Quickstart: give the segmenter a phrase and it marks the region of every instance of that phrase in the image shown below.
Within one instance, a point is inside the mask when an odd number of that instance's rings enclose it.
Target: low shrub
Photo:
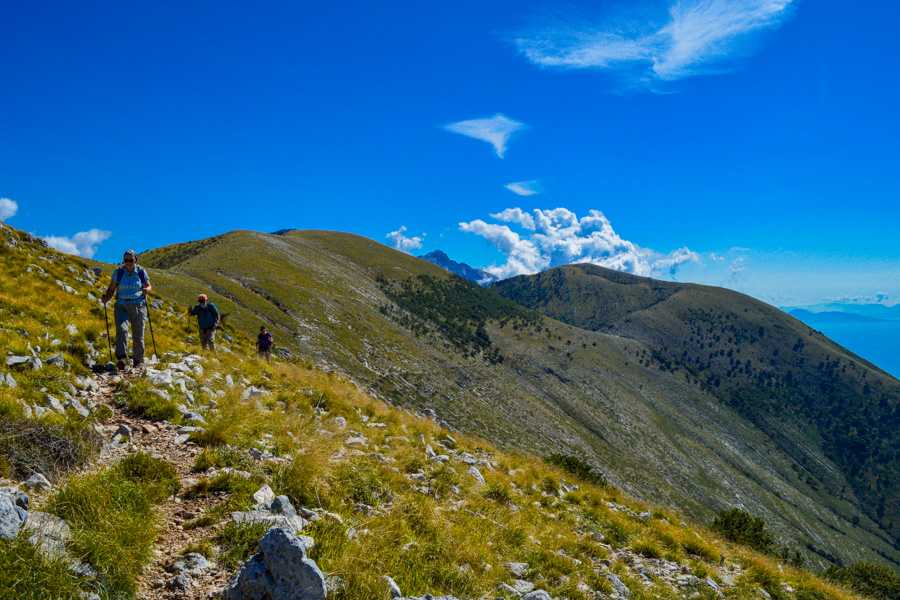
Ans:
[[[20,479],[25,479],[36,473],[41,473],[52,479],[58,475],[86,465],[90,458],[96,454],[99,448],[99,435],[91,429],[70,426],[61,419],[55,421],[18,418],[0,418],[0,454],[6,458],[11,476]]]
[[[836,566],[829,567],[823,574],[825,578],[850,588],[859,593],[877,600],[888,600],[900,597],[900,578],[889,567],[866,562],[860,562],[850,567],[844,568]]]
[[[546,461],[577,477],[583,481],[601,487],[609,487],[609,483],[602,474],[594,470],[592,466],[577,457],[558,453],[554,453],[547,457]]]

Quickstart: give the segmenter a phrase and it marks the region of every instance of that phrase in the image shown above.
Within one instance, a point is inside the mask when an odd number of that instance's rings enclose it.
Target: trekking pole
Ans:
[[[189,312],[186,316],[186,330],[185,347],[187,351],[189,345],[190,331],[191,333],[190,322],[191,314],[189,308]]]
[[[112,354],[111,349],[110,334],[108,320],[108,313],[106,304],[104,302],[104,312],[106,325],[107,335],[108,346],[109,352],[110,362],[113,362]]]
[[[147,308],[148,316],[148,322],[150,326],[151,338],[153,342],[154,350],[154,354],[159,361],[159,356],[156,345],[155,341],[155,337],[153,329],[152,320],[150,316],[151,311],[150,310],[150,305],[147,299],[146,294],[144,294],[144,297]]]

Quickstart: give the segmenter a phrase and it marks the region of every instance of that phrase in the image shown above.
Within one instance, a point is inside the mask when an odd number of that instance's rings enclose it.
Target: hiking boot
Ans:
[[[143,365],[143,360],[134,359],[133,362],[133,368],[137,369],[142,367]]]
[[[124,358],[119,358],[116,364],[117,368],[119,371],[124,370],[126,366],[126,362]]]

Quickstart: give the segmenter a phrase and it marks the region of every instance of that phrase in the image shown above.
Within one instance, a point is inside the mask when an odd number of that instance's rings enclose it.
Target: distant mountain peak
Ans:
[[[480,285],[487,285],[496,281],[498,278],[483,270],[474,268],[467,264],[458,262],[451,259],[447,254],[440,250],[435,250],[427,254],[418,257],[451,272]]]
[[[298,231],[297,230],[296,228],[284,228],[278,230],[271,233],[271,235],[283,235],[290,232],[294,231]]]

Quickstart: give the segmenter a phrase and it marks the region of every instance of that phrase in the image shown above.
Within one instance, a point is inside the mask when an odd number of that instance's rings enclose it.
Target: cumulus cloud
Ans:
[[[545,210],[535,209],[530,215],[518,208],[511,208],[490,216],[496,220],[515,224],[525,231],[521,234],[504,225],[477,220],[460,223],[460,230],[481,236],[507,256],[503,265],[489,267],[484,270],[501,279],[523,274],[531,274],[549,268],[572,263],[590,263],[643,276],[666,273],[674,277],[679,267],[688,262],[700,263],[700,256],[685,247],[666,254],[638,246],[616,234],[607,218],[600,211],[592,210],[581,219],[573,212],[564,208]]]
[[[568,69],[595,69],[613,72],[653,89],[654,82],[679,80],[694,75],[725,71],[724,60],[748,54],[758,33],[779,27],[789,16],[792,0],[669,0],[667,10],[659,15],[624,15],[622,19],[593,24],[547,23],[518,35],[514,41],[519,51],[530,61],[538,66]]]
[[[744,266],[745,256],[740,256],[732,261],[729,267],[729,272],[728,283],[735,284],[741,280],[743,272],[746,270],[746,266]]]
[[[13,217],[17,213],[18,207],[17,203],[8,198],[0,198],[0,222],[3,222],[7,219]]]
[[[409,237],[403,234],[408,230],[405,226],[401,226],[398,230],[391,232],[384,237],[390,239],[392,244],[395,249],[408,253],[413,250],[421,248],[425,233],[422,237],[417,236],[413,237]]]
[[[521,196],[528,196],[541,193],[541,189],[538,180],[530,180],[528,181],[511,183],[504,186],[507,189]]]
[[[445,126],[446,130],[490,143],[494,148],[498,157],[503,158],[507,147],[507,143],[513,134],[527,127],[524,123],[517,122],[499,113],[492,117],[486,118],[467,120],[449,124]]]
[[[52,247],[62,252],[89,258],[93,257],[97,250],[97,246],[111,236],[113,232],[97,229],[91,229],[88,231],[77,233],[71,237],[57,236],[43,236],[43,239]]]

